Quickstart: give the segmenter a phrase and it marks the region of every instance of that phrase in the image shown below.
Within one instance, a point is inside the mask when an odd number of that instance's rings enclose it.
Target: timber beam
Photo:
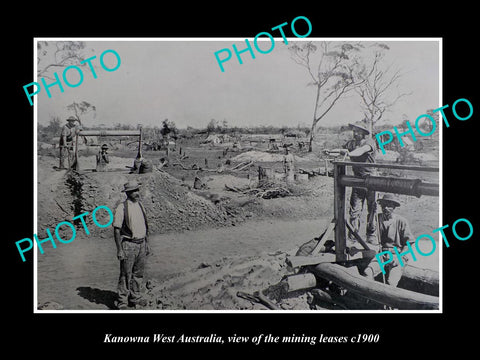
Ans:
[[[337,264],[327,263],[322,263],[312,267],[312,271],[318,276],[334,283],[361,296],[396,309],[405,310],[439,309],[439,298],[431,295],[427,295],[404,289],[388,285],[366,278],[360,275],[357,276],[342,266]]]

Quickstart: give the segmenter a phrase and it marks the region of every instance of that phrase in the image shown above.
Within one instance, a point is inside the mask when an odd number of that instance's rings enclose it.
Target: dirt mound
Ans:
[[[287,310],[300,309],[308,310],[307,293],[305,292],[288,295],[284,293],[282,297],[275,297],[272,289],[276,288],[284,276],[289,274],[285,261],[287,253],[278,251],[272,254],[260,254],[256,256],[232,258],[225,258],[213,264],[202,264],[195,270],[178,274],[160,283],[153,280],[147,284],[147,298],[149,302],[148,309],[177,310],[185,309],[192,310],[268,310],[266,306],[256,302],[247,300],[237,295],[238,291],[253,295],[257,290],[274,303],[281,309]]]
[[[294,184],[289,189],[294,196],[283,197],[261,201],[254,196],[239,195],[225,190],[225,184],[249,187],[251,180],[225,175],[212,174],[204,179],[209,186],[207,190],[195,190],[188,184],[164,172],[155,170],[148,174],[129,174],[125,171],[98,172],[84,171],[80,173],[52,170],[56,162],[54,158],[40,156],[38,170],[38,232],[40,239],[46,228],[54,230],[57,224],[63,221],[72,221],[73,217],[89,212],[84,218],[89,230],[95,234],[96,230],[100,230],[93,222],[91,216],[92,211],[99,206],[108,206],[113,212],[119,203],[125,199],[125,195],[122,191],[124,183],[133,179],[142,183],[141,192],[142,201],[147,211],[151,233],[164,233],[174,231],[194,230],[203,228],[234,225],[248,218],[284,217],[295,218],[309,215],[316,216],[325,212],[326,203],[331,204],[331,191],[326,191],[331,182],[330,178],[316,177],[305,183]],[[102,210],[95,213],[99,224],[106,224],[109,220],[107,212]],[[75,220],[78,229],[82,229],[81,220]],[[103,230],[100,236],[106,236]],[[65,231],[72,231],[65,226]]]
[[[124,183],[134,179],[142,184],[140,191],[142,202],[146,208],[151,233],[163,233],[171,231],[180,231],[212,226],[230,225],[232,221],[231,213],[227,212],[222,206],[206,196],[201,196],[191,191],[180,181],[166,173],[157,171],[147,174],[136,174],[101,172],[91,172],[80,174],[74,172],[54,171],[50,168],[39,172],[38,201],[38,222],[39,234],[43,234],[42,229],[49,228],[53,230],[58,223],[64,221],[71,221],[73,217],[86,212],[90,213],[99,206],[108,206],[113,212],[119,203],[125,199],[125,195],[122,191]],[[100,224],[107,224],[109,220],[107,211],[98,211],[95,216]],[[89,230],[94,233],[97,228],[92,220],[91,215],[87,215],[85,219]],[[77,225],[81,227],[81,221],[77,220]]]

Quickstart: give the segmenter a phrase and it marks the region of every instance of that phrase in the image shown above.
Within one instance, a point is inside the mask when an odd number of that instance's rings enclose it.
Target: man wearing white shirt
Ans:
[[[115,212],[113,227],[114,227],[114,236],[117,249],[117,257],[120,261],[120,275],[118,285],[118,298],[117,309],[127,309],[129,304],[142,306],[146,306],[147,302],[142,296],[142,288],[147,256],[150,252],[147,240],[148,232],[148,224],[144,208],[140,201],[139,184],[135,182],[125,183],[123,192],[127,194],[127,199],[118,205]]]

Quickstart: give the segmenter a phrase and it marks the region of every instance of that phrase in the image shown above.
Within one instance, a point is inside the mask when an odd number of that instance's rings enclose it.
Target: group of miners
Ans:
[[[59,146],[60,153],[59,158],[59,170],[72,169],[78,169],[78,160],[76,156],[78,148],[78,138],[82,129],[80,122],[76,117],[71,116],[66,120],[67,124],[63,126],[60,137]],[[96,166],[95,171],[100,172],[108,171],[108,164],[111,162],[108,154],[108,144],[103,144],[96,155]],[[130,172],[133,173],[145,173],[152,172],[153,167],[151,162],[139,155],[135,160]]]
[[[140,200],[139,190],[141,183],[132,181],[125,184],[123,191],[127,198],[118,205],[115,210],[113,226],[115,243],[117,248],[117,257],[120,262],[120,274],[117,287],[118,299],[115,306],[119,309],[128,309],[129,307],[146,306],[148,302],[141,296],[147,256],[150,252],[148,241],[148,223],[145,209]],[[74,169],[77,161],[75,157],[78,137],[82,127],[78,119],[72,116],[67,119],[67,124],[61,129],[60,144],[60,164],[59,169]],[[108,153],[108,145],[103,144],[96,156],[96,171],[101,172],[106,171],[110,161]],[[137,157],[129,173],[141,173],[150,172],[152,168],[151,163],[142,157]],[[66,159],[68,163],[68,168],[65,163]]]
[[[117,309],[127,309],[131,306],[144,306],[148,303],[142,295],[142,289],[147,257],[151,251],[148,241],[148,222],[145,209],[140,200],[140,184],[132,180],[124,185],[125,200],[119,204],[115,211],[113,224],[114,230],[114,237],[117,250],[117,257],[120,262],[120,273],[117,290],[118,294]],[[394,212],[400,203],[396,197],[388,193],[378,200],[377,195],[374,191],[361,188],[352,188],[350,199],[349,220],[352,229],[349,233],[349,242],[356,242],[356,238],[352,231],[358,234],[360,227],[360,216],[366,203],[367,209],[366,234],[366,242],[380,251],[392,250],[395,246],[401,254],[414,240],[407,220]],[[328,153],[335,151],[349,157],[351,161],[362,163],[374,163],[377,149],[375,141],[371,138],[369,130],[359,125],[349,124],[353,134],[353,139],[347,142],[341,149],[324,152]],[[73,160],[70,156],[75,149],[75,144],[74,140],[80,129],[74,122],[79,121],[74,117],[70,117],[61,132],[60,147],[60,167],[64,169],[64,160],[66,156],[69,161],[69,166],[73,166]],[[393,260],[385,266],[384,282],[396,287],[402,275],[402,270],[397,261]],[[103,144],[97,156],[97,171],[105,171],[106,165],[110,162],[107,151],[109,146]],[[380,274],[381,270],[376,258],[373,259],[363,271],[362,275],[373,278]],[[287,176],[293,176],[294,158],[285,145],[284,169]],[[375,169],[362,166],[352,166],[354,175],[362,178],[372,175]],[[377,203],[381,208],[382,212],[377,212]]]
[[[348,242],[357,243],[355,232],[357,236],[360,229],[360,217],[365,205],[367,209],[366,230],[366,242],[379,252],[393,251],[395,247],[400,254],[409,248],[407,243],[413,244],[415,240],[410,229],[408,222],[405,218],[395,213],[395,209],[401,205],[397,197],[390,193],[386,193],[378,200],[376,191],[352,187],[350,196],[349,219],[351,230],[348,234]],[[353,139],[349,140],[341,149],[331,151],[349,156],[351,162],[366,163],[375,163],[377,148],[376,141],[370,136],[370,131],[361,125],[348,124],[353,132]],[[402,275],[404,267],[399,265],[398,260],[395,259],[385,266],[385,273],[382,278],[385,283],[396,287]],[[362,275],[374,279],[382,272],[375,256],[362,271]],[[376,171],[373,167],[357,166],[352,166],[353,173],[357,177],[364,178],[374,175]],[[407,264],[408,258],[403,256],[403,262]],[[381,212],[377,211],[377,203],[381,208]]]
[[[77,143],[78,135],[82,129],[79,119],[73,116],[67,117],[67,124],[64,125],[61,131],[59,145],[60,154],[59,157],[59,170],[70,169],[75,169],[77,165],[76,153],[78,144]],[[107,170],[107,166],[110,162],[108,154],[108,144],[103,144],[96,156],[96,171],[103,172]],[[68,165],[64,164],[67,160]]]
[[[139,199],[139,184],[135,182],[126,183],[123,191],[126,195],[126,200],[118,206],[115,212],[114,229],[117,256],[120,261],[120,275],[118,285],[118,309],[126,309],[130,306],[135,305],[145,306],[146,301],[142,296],[141,288],[145,270],[146,258],[150,251],[148,240],[148,224],[145,210]],[[349,213],[352,230],[358,233],[360,226],[360,218],[365,202],[367,206],[366,241],[379,251],[391,250],[395,247],[402,253],[414,239],[407,220],[393,211],[401,204],[396,197],[389,193],[377,200],[375,192],[360,188],[352,188]],[[357,125],[350,124],[353,134],[353,141],[349,141],[342,150],[353,162],[370,163],[375,163],[376,143],[370,138],[368,129]],[[397,286],[402,274],[403,267],[399,266],[397,260],[393,260],[385,266],[384,282],[392,286]],[[362,275],[374,279],[382,271],[375,257],[369,263],[363,270]],[[364,177],[371,175],[374,170],[368,167],[352,166],[355,176]],[[290,174],[293,161],[287,147],[285,147],[285,171]],[[355,236],[350,232],[348,241],[355,242]],[[382,211],[377,213],[377,202],[380,206]],[[404,263],[409,259],[405,258]]]

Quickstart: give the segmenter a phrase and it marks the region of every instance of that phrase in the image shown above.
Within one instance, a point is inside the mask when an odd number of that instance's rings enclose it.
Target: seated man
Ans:
[[[385,283],[396,287],[402,275],[404,267],[400,266],[398,259],[395,253],[394,247],[397,248],[398,253],[402,253],[409,248],[407,243],[413,243],[415,240],[410,230],[409,224],[405,218],[394,213],[395,208],[400,206],[399,202],[392,194],[386,193],[378,202],[383,211],[378,215],[378,223],[380,235],[380,239],[381,251],[391,251],[391,255],[385,254],[384,256],[394,259],[384,266],[385,276]],[[372,279],[374,279],[381,271],[380,265],[375,256],[364,271],[364,275]],[[408,259],[405,255],[402,260],[405,265]]]
[[[137,157],[134,161],[134,165],[135,166],[131,167],[130,174],[134,173],[138,174],[149,173],[153,171],[153,165],[150,160],[148,160],[142,157]]]

